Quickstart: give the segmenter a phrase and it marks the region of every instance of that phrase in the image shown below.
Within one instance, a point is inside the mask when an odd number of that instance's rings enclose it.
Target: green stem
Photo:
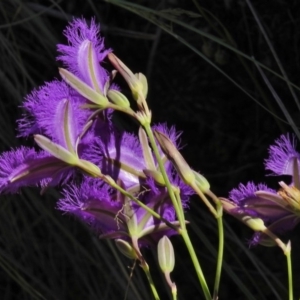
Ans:
[[[285,244],[271,231],[267,228],[263,231],[263,232],[273,239],[282,250],[287,259],[287,263],[288,279],[289,299],[289,300],[293,300],[293,289],[292,272],[291,253],[291,245],[290,241],[286,244]]]
[[[145,273],[149,283],[151,289],[155,300],[159,300],[160,299],[155,286],[150,272],[149,267],[145,260],[142,260],[141,263],[141,267]]]
[[[175,196],[174,191],[170,182],[160,155],[159,152],[158,148],[155,141],[153,133],[151,127],[149,123],[144,123],[143,126],[149,138],[150,143],[154,152],[156,158],[161,172],[163,177],[170,197],[176,213],[178,219],[183,229],[185,225],[184,213],[183,215],[183,213],[180,209]]]
[[[193,263],[195,269],[206,300],[212,300],[211,295],[209,290],[204,276],[199,262],[185,226],[185,218],[180,198],[177,201],[174,191],[172,187],[165,169],[155,141],[153,133],[149,123],[143,124],[143,125],[143,126],[149,138],[150,143],[154,152],[156,158],[161,172],[163,177],[174,208],[181,227],[181,234],[188,250]]]
[[[222,206],[220,201],[218,201],[217,206],[217,221],[218,227],[219,243],[216,272],[213,297],[214,300],[218,299],[218,294],[220,283],[221,274],[222,268],[223,257],[224,247],[224,233],[223,222],[222,218],[223,214]]]
[[[112,186],[112,187],[120,192],[124,195],[126,196],[143,208],[149,213],[156,218],[162,221],[168,226],[174,230],[178,232],[179,232],[179,229],[168,221],[146,205],[138,199],[136,198],[127,191],[117,184],[110,181],[104,181],[106,182]]]
[[[289,300],[293,300],[293,288],[292,271],[291,253],[290,241],[287,246],[287,249],[284,254],[286,255],[287,261],[288,280],[289,298]]]
[[[183,238],[188,250],[194,266],[199,280],[201,286],[206,300],[211,300],[212,298],[206,282],[205,278],[203,274],[202,269],[197,258],[195,251],[189,237],[187,230],[182,230],[181,234]]]

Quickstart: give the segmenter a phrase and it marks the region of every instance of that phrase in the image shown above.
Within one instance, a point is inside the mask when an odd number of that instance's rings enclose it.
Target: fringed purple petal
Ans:
[[[99,233],[104,233],[117,231],[123,228],[124,230],[124,221],[121,214],[122,204],[114,200],[112,194],[113,192],[109,186],[98,180],[88,178],[84,180],[82,184],[79,186],[72,185],[63,191],[64,198],[59,200],[57,205],[58,209],[67,213],[72,214],[91,226]]]
[[[25,112],[23,118],[18,121],[20,136],[27,136],[31,134],[37,134],[41,133],[51,138],[55,142],[67,148],[66,141],[66,130],[68,130],[69,138],[73,144],[73,146],[85,123],[91,113],[88,110],[80,108],[84,102],[83,98],[70,89],[66,83],[56,80],[48,83],[38,89],[33,91],[26,99],[23,105]],[[67,118],[65,113],[66,101],[68,102],[68,113]]]
[[[100,26],[96,24],[94,19],[91,20],[90,25],[87,24],[86,20],[82,19],[74,19],[64,32],[64,33],[68,40],[69,45],[64,45],[60,44],[57,46],[58,50],[61,54],[57,59],[61,61],[66,65],[70,72],[72,72],[92,87],[94,87],[93,79],[91,75],[91,63],[94,70],[95,79],[98,84],[101,91],[103,92],[103,88],[108,78],[108,74],[106,70],[100,66],[100,64],[111,50],[104,47],[104,40],[99,36]],[[92,61],[88,61],[88,52],[91,51],[91,55]]]
[[[276,193],[276,191],[267,187],[266,185],[261,183],[257,185],[256,186],[253,182],[249,182],[245,185],[243,184],[239,184],[238,188],[236,188],[230,191],[229,195],[229,199],[230,199],[237,204],[238,204],[244,201],[245,199],[250,198],[256,197],[255,192],[259,190],[262,191],[267,191],[272,193]]]
[[[293,160],[296,159],[298,163],[298,170],[300,167],[300,154],[295,150],[296,144],[296,138],[293,134],[292,136],[288,135],[281,135],[280,138],[275,141],[275,145],[269,146],[269,158],[265,160],[265,168],[272,171],[274,175],[293,175]]]
[[[139,184],[140,178],[122,167],[126,165],[136,172],[143,174],[142,172],[145,167],[142,150],[138,140],[134,135],[125,132],[121,134],[114,130],[110,134],[110,139],[102,140],[106,135],[106,133],[99,139],[95,142],[89,154],[86,153],[87,159],[98,165],[103,173],[110,176],[116,180],[119,179],[123,182],[126,188],[128,188],[136,184]]]
[[[70,178],[70,168],[64,163],[54,157],[50,157],[44,152],[37,153],[34,149],[23,147],[3,153],[0,158],[0,192],[5,192],[16,193],[21,187],[30,186],[36,186],[55,185],[64,180],[64,181]]]
[[[237,204],[235,211],[235,213],[240,214],[246,214],[253,217],[258,217],[262,219],[266,222],[274,221],[287,215],[288,211],[275,201],[271,201],[271,199],[265,198],[255,194],[255,192],[260,191],[266,191],[277,196],[276,191],[269,188],[264,184],[260,184],[256,185],[252,182],[248,182],[247,185],[240,184],[238,188],[234,189],[230,192],[229,197],[233,202]]]

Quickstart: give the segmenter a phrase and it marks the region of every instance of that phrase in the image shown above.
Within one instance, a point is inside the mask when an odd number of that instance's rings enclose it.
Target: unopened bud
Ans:
[[[120,73],[126,81],[130,88],[133,96],[136,101],[140,100],[139,99],[140,94],[143,94],[143,85],[133,72],[116,56],[112,53],[108,53],[108,58],[112,64]]]
[[[87,173],[88,174],[94,177],[97,177],[102,175],[99,167],[92,163],[92,162],[82,159],[80,159],[76,165],[81,169]]]
[[[225,198],[219,198],[223,207],[224,211],[225,211],[245,224],[250,228],[255,231],[259,231],[263,232],[266,228],[265,224],[264,226],[264,221],[260,218],[250,216],[244,212],[240,210],[236,203],[233,202]]]
[[[119,251],[125,256],[130,259],[136,259],[138,258],[135,251],[131,245],[126,241],[121,239],[117,239],[116,238],[115,243]]]
[[[240,218],[243,223],[244,223],[250,228],[255,231],[262,231],[266,228],[264,224],[264,221],[260,218],[253,217],[246,215]]]
[[[155,182],[162,186],[165,186],[165,181],[161,173],[161,172],[154,170],[144,169],[143,171],[146,176],[149,177],[153,178]]]
[[[189,166],[185,160],[171,140],[164,134],[160,132],[155,130],[154,133],[157,140],[162,150],[167,157],[173,164],[181,178],[185,183],[189,185],[193,184],[195,180],[195,176],[193,171]]]
[[[210,191],[210,185],[206,178],[202,175],[194,171],[193,172],[195,176],[195,183],[200,190],[204,193],[206,193],[209,189]]]
[[[120,92],[116,90],[109,90],[107,95],[110,101],[120,107],[124,108],[128,108],[130,107],[130,103],[126,96]]]
[[[173,245],[167,236],[164,236],[159,240],[158,245],[158,259],[159,265],[163,273],[170,273],[173,271],[175,264],[175,258]]]
[[[101,108],[104,109],[107,107],[108,103],[108,99],[104,96],[92,88],[83,81],[73,74],[67,70],[60,67],[59,72],[63,80],[67,83],[73,88],[81,95],[92,102],[96,104]]]
[[[146,99],[148,91],[148,84],[147,79],[145,75],[141,73],[138,73],[134,75],[138,78],[138,79],[142,85],[142,93],[145,99]]]

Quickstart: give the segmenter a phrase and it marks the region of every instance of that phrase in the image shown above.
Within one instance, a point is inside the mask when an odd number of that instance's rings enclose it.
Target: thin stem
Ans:
[[[292,271],[291,253],[291,249],[290,242],[289,242],[286,249],[285,254],[287,259],[287,263],[288,279],[289,298],[289,300],[293,300],[293,288]]]
[[[206,300],[212,300],[211,295],[209,290],[199,262],[192,244],[185,226],[185,218],[182,207],[180,198],[177,202],[177,200],[173,189],[170,182],[163,163],[158,150],[150,124],[146,123],[143,126],[149,138],[150,143],[154,152],[156,158],[161,172],[165,181],[166,186],[168,191],[173,205],[178,219],[180,223],[181,229],[181,234],[188,250],[193,263],[195,269]],[[179,204],[180,201],[180,206]]]
[[[209,290],[199,262],[192,244],[188,234],[187,230],[182,230],[181,234],[183,238],[188,250],[193,263],[195,269],[201,286],[206,300],[211,300],[212,298]]]
[[[196,184],[192,184],[191,186],[193,189],[202,200],[208,208],[213,215],[217,218],[217,214],[216,210],[212,205],[204,194],[198,187]],[[217,200],[214,198],[213,199],[216,204],[217,202],[218,204],[219,200],[215,201]],[[208,192],[210,192],[209,190]]]
[[[114,188],[119,191],[124,195],[131,199],[132,201],[136,202],[139,206],[143,208],[149,213],[156,218],[162,221],[168,226],[174,230],[178,232],[179,232],[179,228],[175,226],[168,221],[146,205],[138,199],[136,198],[127,191],[117,184],[110,181],[104,181],[106,182],[112,186]],[[103,178],[102,178],[102,179],[106,180]]]
[[[293,289],[292,272],[291,253],[291,245],[290,241],[286,244],[283,243],[280,238],[279,238],[268,229],[266,228],[263,232],[273,239],[282,250],[287,259],[288,280],[289,298],[289,300],[293,300]]]
[[[143,125],[143,126],[149,138],[150,143],[154,152],[156,158],[161,172],[163,177],[170,197],[176,213],[178,219],[181,227],[185,226],[185,221],[183,212],[181,212],[175,196],[174,191],[171,184],[165,169],[155,141],[153,133],[149,123],[147,123]]]
[[[213,299],[216,300],[218,299],[218,294],[220,283],[221,274],[222,268],[223,257],[224,247],[224,232],[222,216],[223,216],[223,212],[222,205],[220,201],[218,201],[217,206],[217,220],[218,228],[219,244],[217,261],[217,265],[216,272],[214,288]]]
[[[145,273],[149,283],[151,289],[155,300],[159,300],[160,299],[155,286],[150,272],[149,267],[145,260],[143,258],[141,261],[141,267]]]
[[[167,282],[171,289],[172,297],[173,300],[177,300],[177,288],[175,283],[173,283],[170,277],[170,273],[165,273],[165,277]]]

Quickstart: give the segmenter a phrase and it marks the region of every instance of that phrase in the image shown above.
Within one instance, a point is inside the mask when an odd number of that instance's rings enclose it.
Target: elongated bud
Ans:
[[[160,132],[155,130],[154,133],[157,140],[162,150],[169,160],[172,162],[178,173],[182,179],[186,184],[191,185],[195,180],[195,176],[194,172],[189,166],[185,160],[171,140],[164,134]]]
[[[146,134],[144,129],[141,127],[140,126],[138,134],[140,143],[143,151],[143,155],[146,166],[146,169],[155,170],[156,170],[155,163],[153,157],[151,147],[150,149],[148,138]]]
[[[140,97],[140,95],[144,95],[144,89],[143,84],[135,74],[116,56],[112,53],[109,53],[108,56],[109,59],[112,64],[120,73],[126,81],[130,88],[134,99],[138,101]]]
[[[261,218],[253,217],[248,215],[242,211],[240,211],[239,207],[233,202],[225,198],[219,198],[225,211],[245,224],[250,228],[255,231],[264,231],[266,228],[265,224],[264,226],[264,222]]]
[[[142,93],[145,99],[146,99],[148,91],[148,84],[146,76],[142,73],[136,73],[135,75],[141,83],[142,85]]]
[[[101,108],[104,109],[107,107],[108,103],[108,99],[100,93],[96,91],[76,76],[67,70],[60,67],[59,72],[63,80],[67,83],[73,88],[80,94],[87,99],[92,102],[96,104]]]
[[[116,90],[109,90],[107,95],[110,101],[120,107],[124,108],[128,108],[130,107],[130,103],[126,96],[120,92]]]
[[[161,173],[162,172],[160,172],[156,170],[154,170],[144,169],[143,171],[146,176],[149,177],[153,178],[155,182],[162,186],[165,186],[165,182],[163,177]]]
[[[79,159],[77,155],[69,151],[60,145],[53,142],[45,136],[37,134],[38,135],[34,135],[34,139],[35,141],[41,148],[49,153],[55,157],[68,164],[74,166],[78,164]]]
[[[81,45],[78,52],[78,59],[77,59],[79,66],[79,68],[87,84],[100,94],[103,94],[104,88],[102,81],[101,74],[102,74],[95,49],[93,45],[90,40],[85,40]]]
[[[135,251],[131,245],[128,242],[121,239],[117,239],[116,238],[115,243],[119,251],[125,256],[130,259],[136,259],[138,258]]]
[[[100,168],[91,162],[86,160],[80,159],[76,165],[81,169],[88,174],[93,177],[98,177],[102,175],[101,172]]]
[[[164,236],[159,240],[158,245],[158,259],[159,265],[163,273],[168,274],[172,272],[174,268],[175,264],[175,258],[173,245],[167,236]]]
[[[205,193],[209,190],[210,190],[210,185],[206,178],[202,175],[194,171],[193,172],[195,176],[195,183],[200,190]]]

